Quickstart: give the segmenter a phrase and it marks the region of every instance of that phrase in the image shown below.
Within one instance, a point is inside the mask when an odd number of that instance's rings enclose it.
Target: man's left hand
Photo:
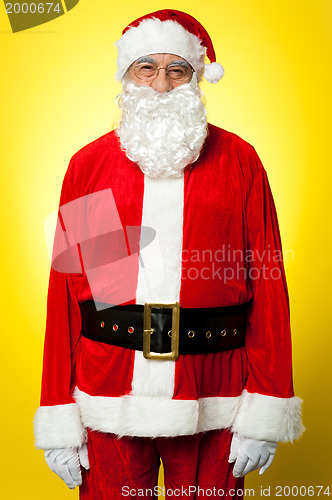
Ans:
[[[277,442],[259,440],[247,438],[236,433],[234,433],[232,440],[229,458],[229,463],[235,462],[233,472],[234,477],[241,477],[254,470],[260,468],[259,475],[266,471],[273,461],[277,446]]]

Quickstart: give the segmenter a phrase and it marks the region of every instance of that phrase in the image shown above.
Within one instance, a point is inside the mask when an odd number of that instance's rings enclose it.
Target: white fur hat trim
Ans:
[[[116,43],[118,49],[117,68],[116,79],[121,80],[129,67],[134,61],[140,57],[151,54],[164,53],[174,54],[179,56],[189,62],[196,72],[199,80],[202,75],[204,68],[205,49],[198,37],[189,32],[178,23],[170,20],[164,21],[155,18],[143,20],[138,27],[130,27]]]

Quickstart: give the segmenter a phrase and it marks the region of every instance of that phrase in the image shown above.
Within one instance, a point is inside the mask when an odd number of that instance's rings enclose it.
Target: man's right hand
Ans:
[[[46,461],[51,470],[57,474],[66,484],[70,489],[74,489],[76,485],[79,486],[82,484],[82,476],[80,466],[81,464],[87,471],[90,467],[89,464],[87,446],[85,443],[81,448],[71,448],[49,449],[44,450],[45,458]]]

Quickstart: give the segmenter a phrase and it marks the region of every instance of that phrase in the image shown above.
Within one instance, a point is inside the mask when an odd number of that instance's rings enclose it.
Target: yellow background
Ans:
[[[43,231],[44,219],[57,207],[62,179],[70,157],[80,148],[111,129],[119,116],[114,100],[121,87],[114,80],[116,53],[114,42],[129,22],[145,13],[167,7],[188,12],[200,20],[212,37],[219,62],[225,66],[225,77],[218,85],[204,84],[209,121],[236,133],[255,146],[268,172],[279,215],[291,301],[296,394],[304,400],[304,422],[308,430],[299,442],[279,446],[273,466],[261,478],[256,471],[247,478],[246,487],[255,488],[255,497],[260,497],[260,486],[271,486],[270,498],[274,498],[275,486],[327,485],[331,484],[331,336],[331,198],[331,2],[327,0],[306,1],[224,0],[201,2],[196,0],[167,2],[126,0],[123,5],[107,0],[94,1],[81,0],[75,8],[65,15],[46,24],[21,33],[12,34],[3,3],[0,7],[1,105],[0,153],[1,157],[1,378],[2,384],[1,465],[1,497],[5,499],[54,499],[77,498],[79,493],[70,491],[46,466],[42,452],[34,450],[32,421],[39,399],[46,298],[49,264]]]

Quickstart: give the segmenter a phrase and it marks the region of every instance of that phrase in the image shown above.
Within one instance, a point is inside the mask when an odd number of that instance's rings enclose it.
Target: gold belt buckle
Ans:
[[[143,354],[144,358],[148,359],[171,360],[176,360],[179,355],[179,330],[180,308],[180,304],[177,302],[168,304],[158,303],[144,303],[144,315],[143,338]],[[167,308],[172,309],[172,319],[171,352],[161,353],[151,352],[151,335],[153,334],[153,330],[151,327],[151,312],[152,308]]]

